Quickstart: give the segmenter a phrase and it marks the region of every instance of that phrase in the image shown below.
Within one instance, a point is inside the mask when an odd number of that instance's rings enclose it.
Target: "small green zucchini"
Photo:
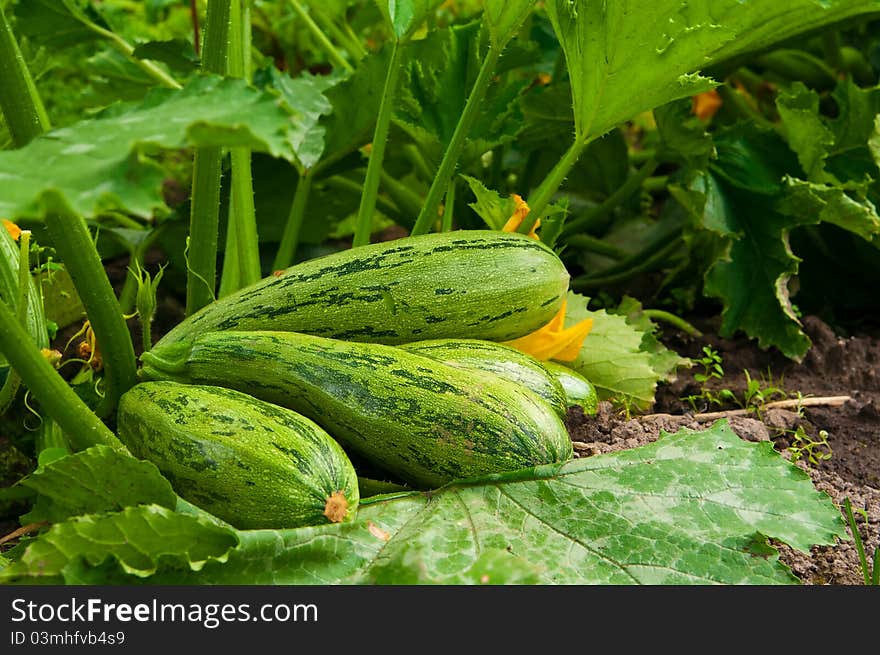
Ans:
[[[547,370],[556,377],[564,390],[567,407],[580,407],[586,415],[596,414],[598,410],[598,396],[594,385],[585,377],[576,371],[562,364],[553,361],[543,362]]]
[[[288,528],[352,520],[359,502],[358,482],[354,468],[341,447],[321,428],[312,421],[290,410],[254,398],[241,392],[213,386],[187,385],[167,381],[139,383],[121,397],[118,413],[118,436],[135,456],[153,462],[168,479],[181,497],[240,529]]]
[[[472,339],[438,339],[415,342],[399,346],[404,349],[451,365],[485,371],[496,375],[515,384],[521,384],[546,400],[563,419],[566,414],[567,408],[565,392],[558,378],[547,370],[542,362],[523,352],[509,346],[489,341]]]
[[[414,486],[430,489],[452,481],[564,461],[572,455],[572,444],[563,422],[546,401],[529,390],[485,372],[451,366],[393,346],[345,341],[288,332],[232,332],[206,332],[188,343],[159,347],[142,355],[144,378],[227,386],[292,409],[314,420],[354,453]]]
[[[157,345],[186,341],[206,331],[292,331],[352,341],[394,344],[443,337],[461,337],[505,341],[530,333],[550,321],[560,308],[568,288],[569,274],[558,256],[543,244],[524,235],[485,230],[464,230],[417,236],[350,249],[300,263],[208,305],[178,324]]]

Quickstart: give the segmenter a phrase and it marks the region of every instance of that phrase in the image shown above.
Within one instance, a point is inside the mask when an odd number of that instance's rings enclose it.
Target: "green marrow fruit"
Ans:
[[[287,407],[314,420],[351,451],[407,483],[423,488],[432,488],[457,480],[565,461],[572,455],[572,444],[562,420],[545,401],[527,389],[510,384],[494,374],[451,366],[393,346],[351,342],[289,332],[231,332],[207,332],[190,342],[158,347],[142,355],[144,378],[219,385],[241,390],[258,398]]]
[[[240,529],[288,528],[352,520],[359,502],[358,484],[355,470],[342,449],[325,431],[312,421],[292,411],[225,388],[161,381],[140,383],[122,395],[118,411],[118,436],[136,457],[152,461],[168,479],[181,497]]]
[[[598,396],[594,385],[585,377],[576,371],[560,363],[549,361],[544,363],[547,370],[557,378],[565,392],[567,408],[578,406],[588,415],[595,415],[598,410]]]
[[[485,230],[467,230],[411,237],[345,250],[295,265],[208,305],[178,324],[157,345],[185,341],[207,331],[240,331],[263,330],[299,332],[352,341],[397,344],[419,340],[454,336],[502,341],[521,337],[548,323],[559,310],[568,288],[569,274],[556,254],[543,244],[524,235]]]
[[[542,362],[523,352],[509,346],[489,341],[472,339],[437,339],[415,342],[399,346],[404,349],[451,365],[487,371],[513,383],[523,385],[547,401],[562,418],[566,416],[567,406],[565,392],[559,380],[545,368]]]

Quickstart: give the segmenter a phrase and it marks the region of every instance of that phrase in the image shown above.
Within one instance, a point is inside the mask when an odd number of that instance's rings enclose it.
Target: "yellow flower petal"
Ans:
[[[530,211],[528,204],[516,193],[511,196],[515,203],[515,210],[513,214],[501,230],[505,232],[516,232]],[[527,235],[533,238],[540,239],[536,233],[536,229],[540,227],[540,218]]]
[[[3,225],[15,241],[18,241],[21,233],[21,229],[17,225],[6,219],[2,219]]]
[[[575,360],[579,354],[585,339],[591,330],[593,323],[592,319],[586,319],[568,328],[563,328],[566,309],[566,302],[564,301],[559,311],[550,322],[532,333],[514,340],[505,343],[542,361],[553,359],[560,361],[570,362]]]
[[[708,121],[715,115],[722,105],[722,100],[717,90],[713,89],[696,95],[692,97],[692,113],[698,117],[701,121]]]

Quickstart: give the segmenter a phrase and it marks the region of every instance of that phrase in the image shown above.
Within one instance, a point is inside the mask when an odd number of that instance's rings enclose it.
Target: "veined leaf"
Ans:
[[[18,2],[15,12],[17,27],[21,34],[38,44],[54,48],[70,47],[102,37],[87,26],[90,22],[106,28],[106,23],[95,13],[93,7],[88,14],[76,4],[75,0],[29,0],[25,2]]]
[[[628,324],[625,317],[609,314],[605,310],[591,311],[587,309],[588,298],[569,291],[565,325],[569,327],[587,318],[593,318],[592,330],[585,340],[579,356],[574,362],[567,364],[591,381],[602,399],[614,398],[645,408],[653,403],[657,382],[666,377],[666,373],[658,373],[652,364],[653,355],[642,349],[643,331]]]
[[[116,513],[79,516],[55,525],[27,546],[19,559],[0,570],[0,583],[84,584],[94,577],[96,570],[121,571],[136,578],[151,576],[162,566],[183,572],[200,570],[208,561],[225,561],[229,553],[239,542],[234,531],[195,517],[177,513],[158,505],[140,505]]]
[[[545,584],[787,584],[797,582],[765,540],[770,536],[804,552],[816,544],[830,544],[847,534],[842,518],[827,495],[815,491],[807,474],[783,459],[769,443],[747,443],[735,436],[724,421],[702,432],[682,430],[643,447],[455,485],[429,494],[412,493],[364,504],[352,523],[275,531],[268,530],[239,532],[240,545],[229,552],[227,562],[207,562],[200,571],[161,570],[144,582],[160,584],[306,584],[539,582]],[[75,572],[77,581],[129,583],[138,581],[105,568]],[[22,582],[37,571],[15,563],[10,567]]]
[[[522,24],[531,12],[535,4],[535,0],[486,0],[484,8],[483,20],[487,27],[490,40],[494,47],[503,48],[516,34]]]
[[[708,90],[717,84],[698,73],[712,65],[793,37],[799,34],[855,16],[880,12],[876,0],[661,0],[648,3],[637,0],[617,0],[613,2],[595,2],[591,0],[550,0],[544,4],[564,50],[571,80],[577,138],[586,141],[639,114],[674,100]]]
[[[295,112],[296,120],[290,135],[291,145],[297,154],[297,159],[304,169],[311,169],[321,158],[324,151],[325,128],[320,123],[321,117],[332,112],[333,106],[323,93],[340,82],[340,78],[334,75],[316,76],[304,73],[294,79],[272,67],[259,71],[256,77],[257,82],[265,81],[266,85],[278,92],[282,98]]]
[[[46,521],[56,523],[73,516],[117,511],[126,507],[143,504],[154,504],[173,509],[177,506],[177,498],[169,483],[152,463],[140,460],[110,448],[98,445],[53,461],[46,466],[42,466],[17,484],[36,491],[38,495],[32,511],[22,519],[25,523]]]
[[[393,33],[397,40],[403,42],[408,40],[424,23],[430,14],[441,4],[442,0],[377,0],[377,5],[391,28]]]
[[[253,89],[242,80],[198,77],[180,91],[154,90],[139,104],[113,107],[99,118],[52,131],[17,150],[0,153],[0,182],[4,190],[0,200],[0,215],[10,218],[29,217],[40,218],[48,203],[61,203],[75,213],[88,217],[109,209],[122,209],[141,216],[149,216],[163,205],[161,199],[162,171],[144,156],[153,149],[211,145],[247,147],[292,161],[296,155],[291,145],[291,134],[295,126],[285,105],[270,94]]]

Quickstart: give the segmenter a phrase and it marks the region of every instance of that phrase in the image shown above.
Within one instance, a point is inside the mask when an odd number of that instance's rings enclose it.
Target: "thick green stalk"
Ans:
[[[399,211],[409,219],[410,223],[414,221],[420,210],[423,202],[422,196],[417,193],[408,185],[402,182],[397,178],[383,171],[381,179],[381,184],[385,191]]]
[[[519,227],[517,231],[524,234],[530,232],[580,157],[589,142],[581,138],[576,138],[574,142],[540,185],[529,197],[527,203],[531,210]]]
[[[51,418],[56,421],[67,436],[75,450],[81,450],[100,443],[124,451],[124,446],[98,417],[79,397],[47,360],[5,303],[0,302],[0,349],[25,384]]]
[[[298,16],[302,19],[306,26],[317,40],[334,65],[338,66],[349,72],[353,72],[353,67],[339,52],[323,31],[315,22],[309,14],[297,0],[289,0]]]
[[[196,148],[194,163],[187,265],[187,296],[186,311],[189,316],[215,299],[216,266],[220,199],[222,148],[214,146]],[[229,43],[231,0],[209,0],[202,63],[204,72],[226,75]]]
[[[446,194],[443,212],[441,222],[441,232],[448,232],[452,230],[453,225],[453,221],[456,185],[456,179],[454,176],[450,183]]]
[[[563,229],[563,236],[571,235],[580,231],[587,231],[605,221],[606,217],[610,216],[614,209],[633,195],[652,174],[658,165],[657,160],[652,158],[645,162],[636,173],[628,177],[626,181],[611,194],[606,200],[596,207],[586,212],[581,216],[568,222]]]
[[[273,265],[273,270],[282,270],[292,265],[294,260],[299,241],[299,236],[304,219],[313,180],[313,170],[307,170],[299,178],[291,208]]]
[[[258,235],[255,211],[250,149],[243,147],[230,148],[231,171],[229,229],[232,240],[228,239],[225,252],[230,254],[230,246],[236,253],[232,261],[224,260],[223,279],[221,283],[221,295],[255,283],[261,278],[261,272]],[[250,80],[250,68],[251,26],[249,0],[233,0],[232,4],[228,72],[230,76]],[[237,264],[236,285],[226,281],[226,270],[229,263]]]
[[[502,49],[492,44],[483,59],[478,75],[457,125],[450,140],[428,193],[424,204],[411,233],[415,235],[427,233],[437,219],[438,209],[442,198],[446,191],[454,173],[468,134],[480,110],[481,105],[493,77]]]
[[[22,147],[39,135],[51,129],[50,121],[26,64],[2,8],[0,8],[0,109],[3,113],[10,134],[16,147]]]
[[[353,247],[367,245],[370,241],[372,222],[376,206],[384,156],[400,73],[400,58],[403,45],[396,40],[393,45],[372,143],[364,186],[364,190],[359,206],[353,243]]]
[[[64,263],[85,309],[91,327],[101,350],[105,373],[105,396],[95,412],[102,417],[108,417],[115,411],[119,397],[136,383],[136,361],[130,333],[121,310],[85,221],[79,216],[50,211],[45,215],[45,224],[49,231],[55,249]]]
[[[614,271],[604,271],[600,274],[595,276],[582,276],[571,280],[571,289],[577,291],[588,290],[600,288],[628,280],[641,273],[653,271],[664,264],[682,245],[681,239],[673,239],[658,250],[654,251],[650,254],[645,254],[648,249],[640,253],[639,259],[633,258],[626,261],[631,264],[628,268],[616,267]]]
[[[20,325],[27,331],[29,305],[29,297],[31,288],[29,250],[31,231],[23,230],[19,237],[18,293],[16,301],[17,314]],[[7,376],[0,390],[0,415],[4,414],[14,400],[20,386],[21,380],[15,370],[11,370]]]
[[[687,321],[676,315],[666,311],[658,309],[643,309],[642,314],[652,320],[665,322],[673,326],[690,335],[698,338],[702,336],[701,331]]]
[[[619,261],[628,257],[628,253],[620,248],[598,238],[585,234],[576,234],[566,239],[566,244],[570,247],[591,252]]]
[[[230,216],[227,222],[227,227],[226,242],[224,250],[223,267],[218,294],[218,298],[222,298],[234,292],[242,287],[240,275],[241,271],[239,260],[239,254],[236,248],[237,238],[237,232],[236,221],[232,220],[231,211]]]

